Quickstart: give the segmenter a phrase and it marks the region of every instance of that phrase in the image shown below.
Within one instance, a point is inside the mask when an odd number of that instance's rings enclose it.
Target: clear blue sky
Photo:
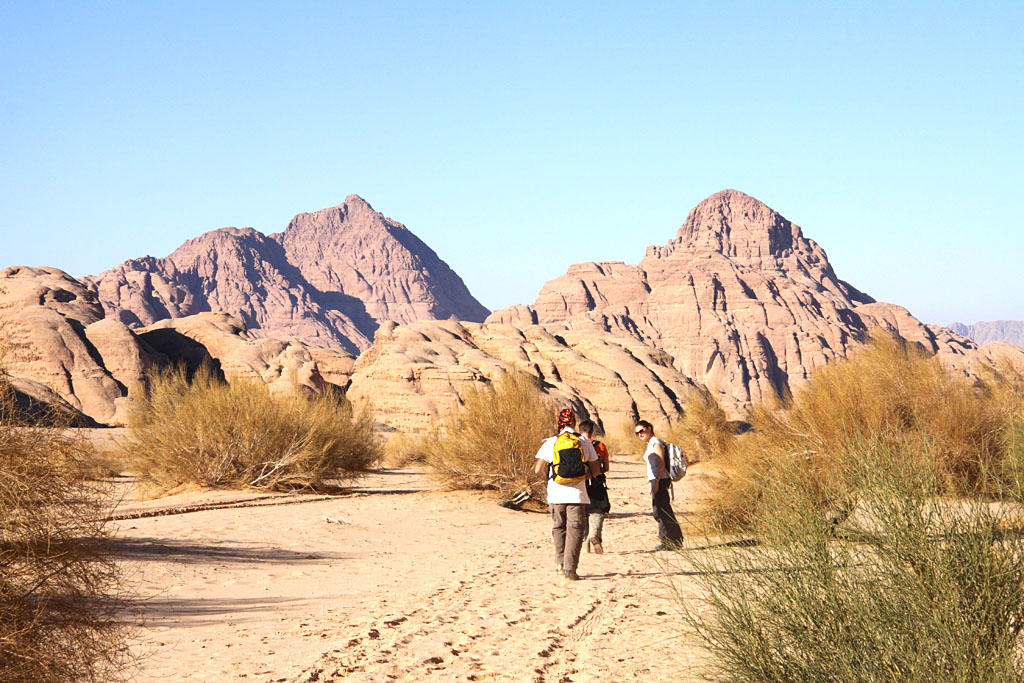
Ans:
[[[879,299],[901,304],[929,323],[1024,318],[1024,3],[621,3],[396,3],[2,2],[0,16],[0,265],[53,265],[77,276],[99,272],[134,256],[166,256],[185,240],[221,226],[246,226],[277,233],[294,214],[335,205],[354,192],[419,235],[462,276],[473,293],[489,308],[533,301],[541,285],[578,261],[614,259],[637,263],[647,245],[668,242],[695,203],[724,187],[743,190],[780,211],[826,249],[839,276]]]

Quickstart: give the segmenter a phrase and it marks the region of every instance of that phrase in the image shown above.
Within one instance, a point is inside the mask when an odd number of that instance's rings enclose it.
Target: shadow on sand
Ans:
[[[117,538],[110,542],[112,552],[118,555],[124,560],[136,562],[153,561],[187,563],[244,563],[248,564],[299,563],[327,560],[341,560],[351,556],[338,553],[319,551],[315,553],[290,551],[285,549],[263,546],[251,547],[227,544],[208,544],[158,538]]]

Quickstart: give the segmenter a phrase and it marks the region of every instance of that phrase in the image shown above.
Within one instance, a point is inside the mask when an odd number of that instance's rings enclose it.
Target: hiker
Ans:
[[[558,572],[568,580],[579,580],[577,570],[580,553],[587,527],[586,506],[589,501],[585,485],[586,477],[599,474],[598,457],[589,440],[581,437],[575,430],[576,419],[572,409],[565,409],[558,412],[557,424],[558,434],[545,440],[536,453],[535,472],[537,477],[547,477],[547,496],[553,522],[553,537]]]
[[[599,474],[586,480],[586,490],[590,501],[587,506],[588,524],[587,551],[599,554],[603,554],[603,542],[602,535],[604,516],[610,512],[610,502],[606,485],[605,473],[609,472],[609,454],[605,444],[592,438],[596,425],[590,419],[581,421],[578,427],[580,434],[590,440],[598,456]]]
[[[658,534],[660,542],[653,550],[658,551],[675,549],[681,545],[683,539],[681,530],[671,506],[670,495],[672,481],[668,474],[665,461],[667,451],[665,442],[655,436],[653,426],[647,421],[641,420],[636,423],[635,430],[636,435],[647,443],[644,459],[647,466],[647,473],[652,499],[652,507],[653,515],[658,525]]]

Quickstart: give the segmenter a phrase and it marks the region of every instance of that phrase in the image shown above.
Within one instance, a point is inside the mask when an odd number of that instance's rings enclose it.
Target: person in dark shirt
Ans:
[[[591,439],[596,427],[594,422],[588,419],[579,423],[578,428],[580,434],[590,440],[598,456],[600,468],[600,473],[586,480],[586,489],[590,502],[587,507],[588,523],[587,551],[599,554],[603,553],[603,522],[606,514],[610,512],[610,502],[608,494],[605,473],[609,472],[609,453],[604,443]]]

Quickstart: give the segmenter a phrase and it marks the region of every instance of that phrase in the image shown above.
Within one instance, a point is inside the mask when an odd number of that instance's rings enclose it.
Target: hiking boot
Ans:
[[[578,581],[581,579],[576,572],[571,570],[565,570],[563,573],[565,579],[571,581]]]
[[[681,548],[683,543],[681,538],[678,542],[664,541],[658,544],[653,550],[653,552],[664,551],[673,551],[677,550]]]
[[[603,546],[601,541],[596,540],[587,542],[592,546],[594,554],[603,554]]]
[[[556,568],[556,572],[561,574],[564,573],[562,564],[558,564]]]

